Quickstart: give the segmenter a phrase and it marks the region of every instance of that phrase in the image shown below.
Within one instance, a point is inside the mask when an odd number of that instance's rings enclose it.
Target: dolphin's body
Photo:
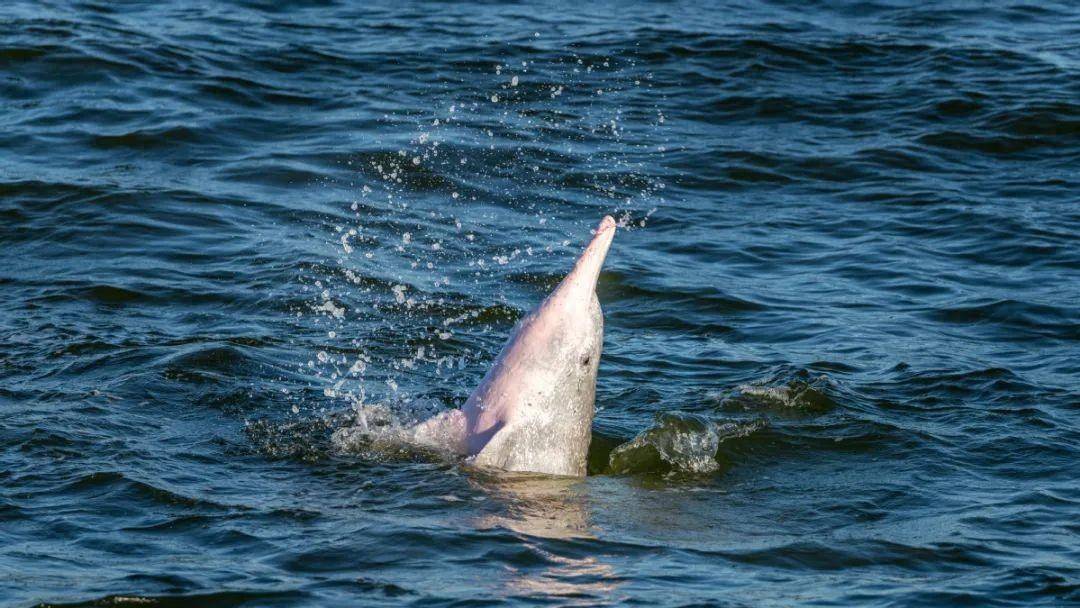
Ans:
[[[418,425],[413,432],[418,441],[440,445],[466,455],[478,466],[561,475],[584,476],[593,420],[596,378],[603,340],[603,316],[595,291],[598,276],[617,227],[613,219],[606,215],[571,272],[538,307],[522,319],[486,375],[461,410],[448,411]]]

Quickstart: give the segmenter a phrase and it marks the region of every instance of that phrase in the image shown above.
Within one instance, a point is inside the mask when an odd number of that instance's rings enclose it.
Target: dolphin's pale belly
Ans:
[[[510,413],[507,422],[474,457],[474,463],[480,466],[499,468],[512,471],[526,471],[559,475],[584,476],[595,408],[596,376],[603,342],[603,319],[599,303],[594,294],[591,300],[584,335],[565,336],[565,341],[576,344],[583,340],[587,345],[585,349],[557,345],[544,356],[556,358],[560,364],[547,372],[539,382],[526,387],[524,391],[506,396],[515,402],[489,404]],[[571,329],[581,331],[580,326]]]

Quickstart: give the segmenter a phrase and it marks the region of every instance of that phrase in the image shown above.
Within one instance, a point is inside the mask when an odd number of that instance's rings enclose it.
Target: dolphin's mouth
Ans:
[[[610,230],[616,229],[616,221],[610,215],[606,215],[602,220],[600,224],[596,230],[594,234],[598,235]]]

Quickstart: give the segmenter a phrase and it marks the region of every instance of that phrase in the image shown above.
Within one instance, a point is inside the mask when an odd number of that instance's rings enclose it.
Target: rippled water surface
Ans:
[[[5,605],[569,605],[1067,605],[1080,599],[1080,10],[1074,2],[976,3],[560,3],[544,4],[354,2],[16,2],[0,6],[0,604]],[[607,319],[588,478],[573,480],[478,472],[442,457],[368,439],[373,432],[462,404],[512,327],[566,272],[593,225],[608,212],[621,223],[597,290]]]

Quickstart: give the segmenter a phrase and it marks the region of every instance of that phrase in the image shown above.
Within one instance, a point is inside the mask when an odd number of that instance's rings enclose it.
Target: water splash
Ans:
[[[664,202],[665,182],[654,174],[657,157],[670,147],[663,137],[664,109],[657,104],[652,112],[624,112],[634,98],[652,94],[652,74],[638,67],[636,61],[566,52],[525,60],[476,66],[472,88],[441,100],[426,112],[391,112],[381,118],[387,136],[346,157],[346,173],[352,176],[347,184],[327,184],[354,193],[329,224],[328,254],[334,261],[301,278],[302,289],[311,295],[308,309],[298,312],[323,333],[318,350],[299,365],[329,400],[361,411],[369,401],[407,403],[422,396],[435,378],[464,388],[473,384],[474,365],[486,362],[509,324],[524,311],[509,304],[535,281],[507,282],[505,276],[545,276],[553,259],[572,258],[581,239],[580,230],[567,221],[567,207],[592,206],[597,216],[611,212],[624,230],[640,229]],[[522,235],[510,243],[490,233],[490,206],[508,207],[522,215]],[[511,310],[507,318],[489,319],[492,306]],[[538,132],[555,142],[540,148],[532,144]],[[489,297],[481,303],[469,296],[478,289]],[[376,361],[369,352],[385,353]]]
[[[702,416],[680,412],[663,412],[657,415],[655,425],[640,433],[632,440],[616,448],[609,456],[609,470],[615,474],[642,473],[674,473],[707,474],[721,469],[716,454],[722,442],[735,438],[747,436],[767,426],[767,422],[760,420],[745,422],[717,422]]]
[[[804,370],[800,370],[794,374],[781,372],[759,381],[739,385],[733,394],[714,393],[709,396],[711,400],[719,402],[725,411],[756,411],[767,410],[775,412],[798,413],[815,413],[827,411],[837,407],[836,396],[842,391],[842,387],[830,376],[823,374],[813,376]]]
[[[416,423],[431,412],[427,409],[401,403],[393,405],[383,404],[365,404],[354,407],[350,420],[339,425],[330,437],[331,449],[338,454],[358,455],[364,458],[373,460],[398,459],[403,458],[415,460],[438,461],[456,460],[457,456],[447,438],[418,432]]]

